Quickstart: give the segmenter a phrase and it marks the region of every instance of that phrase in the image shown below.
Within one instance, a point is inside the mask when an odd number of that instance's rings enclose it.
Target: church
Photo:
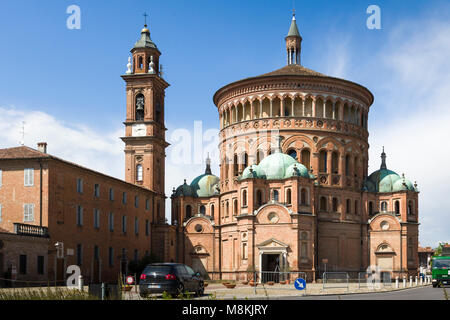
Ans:
[[[46,143],[40,143],[37,150],[25,146],[0,150],[0,236],[40,237],[48,239],[38,258],[41,279],[45,273],[50,280],[64,281],[66,266],[78,264],[87,282],[114,281],[119,273],[128,273],[128,263],[154,252],[161,261],[186,263],[209,279],[244,279],[249,271],[280,271],[305,272],[308,282],[320,278],[325,266],[328,271],[358,272],[374,265],[394,276],[417,274],[418,264],[418,188],[406,178],[389,169],[386,152],[381,153],[380,169],[368,174],[368,116],[374,97],[368,89],[354,82],[325,75],[304,67],[301,61],[301,39],[294,13],[286,38],[286,65],[278,70],[233,82],[219,89],[213,97],[220,122],[220,172],[212,173],[210,158],[206,159],[205,171],[189,183],[185,180],[170,195],[170,225],[165,218],[165,151],[168,146],[165,136],[165,90],[169,85],[163,77],[160,65],[161,52],[153,41],[146,24],[132,49],[126,72],[122,77],[126,85],[125,135],[121,138],[125,145],[125,182],[48,154]],[[25,279],[36,254],[19,247],[4,256],[0,251],[0,270],[22,270],[16,277]]]

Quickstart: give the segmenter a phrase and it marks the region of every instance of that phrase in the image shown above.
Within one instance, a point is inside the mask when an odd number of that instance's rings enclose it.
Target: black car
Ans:
[[[139,286],[141,298],[149,294],[166,292],[172,295],[176,295],[187,292],[194,292],[198,297],[204,294],[204,282],[200,274],[193,271],[193,269],[186,265],[175,263],[156,263],[147,265],[140,277]]]

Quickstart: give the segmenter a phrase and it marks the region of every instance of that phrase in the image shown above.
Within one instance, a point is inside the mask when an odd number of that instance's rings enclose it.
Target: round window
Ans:
[[[380,224],[381,229],[384,230],[388,230],[390,226],[388,222],[386,221],[382,221]]]
[[[278,215],[276,213],[272,212],[273,213],[269,213],[268,216],[268,220],[272,223],[277,223],[279,219]]]
[[[195,231],[198,232],[202,232],[203,230],[203,229],[202,225],[198,224],[195,226]]]

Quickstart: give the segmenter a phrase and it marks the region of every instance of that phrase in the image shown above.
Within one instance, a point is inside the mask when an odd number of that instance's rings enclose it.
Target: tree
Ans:
[[[435,251],[434,257],[435,256],[439,256],[442,252],[443,247],[444,245],[448,245],[448,243],[445,243],[441,242],[443,243],[440,242],[438,247],[434,249]]]

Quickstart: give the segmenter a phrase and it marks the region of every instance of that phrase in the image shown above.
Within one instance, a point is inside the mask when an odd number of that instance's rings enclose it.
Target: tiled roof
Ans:
[[[299,75],[320,76],[327,76],[325,75],[297,64],[290,64],[292,65],[287,65],[284,67],[275,71],[261,75],[258,77],[272,76],[293,75]]]
[[[47,154],[41,152],[25,146],[20,146],[22,147],[17,147],[2,149],[0,149],[0,159],[17,159],[38,158],[50,158],[51,156]]]

